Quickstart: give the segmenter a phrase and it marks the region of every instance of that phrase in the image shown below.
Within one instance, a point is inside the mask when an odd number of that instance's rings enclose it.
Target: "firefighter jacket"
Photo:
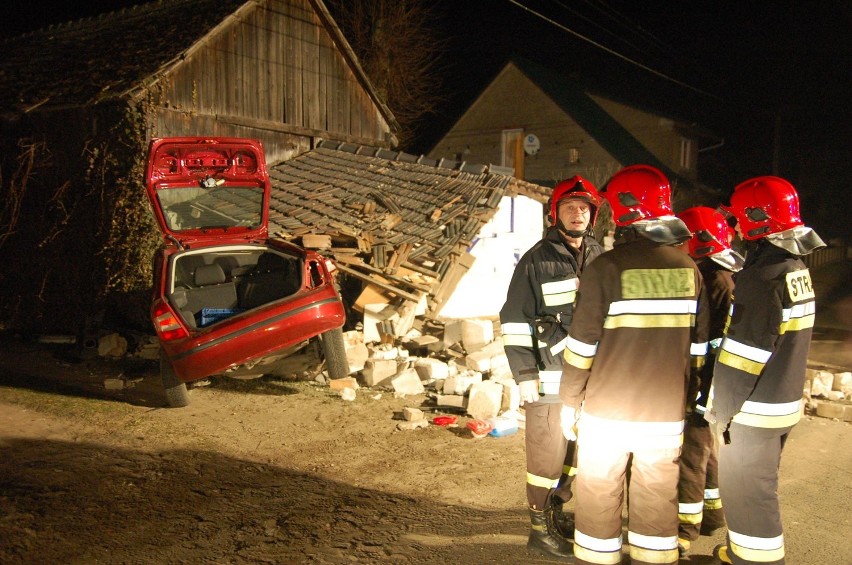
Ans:
[[[748,254],[743,269],[734,276],[736,286],[728,328],[716,361],[711,406],[706,418],[725,430],[732,421],[746,426],[775,429],[793,426],[800,418],[803,406],[802,400],[807,359],[815,316],[815,295],[809,272],[800,258],[761,239]]]
[[[697,365],[707,352],[707,310],[701,276],[695,263],[686,253],[670,245],[654,242],[631,230],[624,230],[613,249],[601,255],[586,269],[564,353],[565,361],[559,395],[565,405],[579,410],[582,403],[581,429],[586,424],[598,430],[609,430],[611,437],[620,438],[632,445],[665,448],[680,448],[687,390],[692,365]]]
[[[706,291],[709,313],[709,322],[708,337],[709,343],[708,352],[702,367],[697,369],[698,377],[694,384],[698,389],[694,394],[690,394],[687,411],[693,411],[701,416],[705,413],[709,397],[716,354],[721,344],[729,312],[732,304],[734,287],[733,272],[726,268],[709,257],[696,259],[696,263],[704,281],[704,287]]]
[[[578,277],[587,264],[604,251],[601,245],[592,237],[586,235],[579,250],[564,243],[557,229],[552,227],[541,240],[531,247],[521,258],[515,269],[500,316],[503,344],[515,382],[539,379],[539,391],[543,402],[559,402],[558,390],[562,367],[562,352],[570,323],[579,281]]]

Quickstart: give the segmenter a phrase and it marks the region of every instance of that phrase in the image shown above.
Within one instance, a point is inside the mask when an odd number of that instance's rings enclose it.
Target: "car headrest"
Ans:
[[[204,265],[196,268],[194,276],[194,282],[196,286],[203,286],[224,283],[226,279],[224,271],[220,265],[216,264]]]

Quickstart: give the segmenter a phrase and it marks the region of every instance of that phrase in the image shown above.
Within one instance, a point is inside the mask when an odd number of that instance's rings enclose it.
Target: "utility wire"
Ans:
[[[509,2],[555,26],[605,51],[618,58],[671,82],[688,89],[718,100],[722,100],[721,97],[688,84],[667,75],[619,53],[553,20],[538,12],[527,7],[515,0],[508,0]]]

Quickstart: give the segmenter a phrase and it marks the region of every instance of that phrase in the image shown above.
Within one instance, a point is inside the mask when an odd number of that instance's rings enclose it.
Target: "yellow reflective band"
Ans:
[[[533,348],[533,340],[532,336],[527,335],[509,334],[504,334],[502,337],[502,342],[504,346],[516,346],[529,348]]]
[[[577,468],[573,467],[569,465],[564,465],[563,468],[563,474],[569,476],[576,476],[577,472]]]
[[[750,427],[773,429],[791,427],[800,421],[801,417],[801,411],[794,414],[780,415],[770,415],[752,414],[740,412],[733,417],[733,422]]]
[[[787,273],[785,278],[789,297],[792,302],[800,302],[816,298],[808,269],[801,270]]]
[[[557,487],[560,479],[551,479],[544,477],[538,476],[531,473],[527,472],[527,484],[538,487],[552,489]]]
[[[729,337],[722,342],[722,349],[741,357],[760,363],[766,363],[772,355],[772,351],[762,349],[739,342]]]
[[[723,508],[722,502],[720,498],[714,499],[706,499],[704,503],[704,510],[718,510]]]
[[[636,547],[631,545],[629,551],[631,559],[648,563],[655,563],[666,564],[677,563],[679,558],[679,554],[677,549],[669,550],[655,550]]]
[[[758,363],[731,353],[722,349],[718,357],[717,362],[755,375],[760,375],[765,366],[765,363]]]
[[[576,291],[562,293],[542,296],[545,305],[550,307],[574,303],[576,298]]]
[[[581,546],[578,543],[574,543],[574,554],[576,558],[588,563],[603,565],[618,565],[622,563],[622,554],[620,549],[616,552],[599,552],[588,549]]]
[[[753,562],[760,563],[770,563],[782,560],[785,556],[783,534],[772,538],[761,538],[739,534],[729,531],[729,541],[732,552],[742,559]]]
[[[699,369],[703,367],[705,363],[705,359],[703,356],[697,357],[693,356],[691,359],[691,367],[694,369]]]
[[[627,299],[642,298],[661,298],[694,297],[696,291],[694,270],[690,268],[676,268],[672,269],[632,269],[622,272],[621,277],[622,296]]]
[[[687,514],[679,513],[678,516],[679,522],[682,524],[688,524],[693,525],[702,523],[703,514],[700,512],[696,514]]]
[[[566,347],[563,353],[563,358],[565,362],[577,368],[585,370],[591,369],[594,359],[593,357],[584,357],[575,353]]]
[[[690,314],[624,314],[626,315],[609,316],[605,319],[604,326],[605,329],[629,328],[685,328],[694,326],[694,315]]]
[[[779,327],[779,335],[784,334],[789,331],[799,331],[804,329],[813,328],[815,320],[815,315],[810,315],[803,318],[792,319],[786,322],[782,322]]]

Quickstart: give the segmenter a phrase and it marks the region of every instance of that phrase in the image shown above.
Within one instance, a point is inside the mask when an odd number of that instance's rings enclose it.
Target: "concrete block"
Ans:
[[[407,369],[391,379],[391,384],[396,395],[415,395],[425,392],[423,385],[417,373],[414,369]]]
[[[827,371],[816,371],[813,375],[813,379],[811,385],[811,396],[817,396],[826,397],[832,389],[834,375]]]
[[[436,402],[438,406],[461,408],[466,408],[467,397],[462,395],[446,394],[438,394],[436,397]]]
[[[403,412],[403,416],[406,421],[414,421],[421,420],[425,418],[424,412],[420,409],[409,407],[404,407]]]
[[[473,319],[471,320],[462,320],[462,344],[467,353],[475,352],[481,349],[486,345],[494,340],[493,324],[490,320]]]
[[[104,357],[123,357],[127,351],[128,343],[125,338],[116,333],[112,333],[99,338],[98,343],[98,355]]]
[[[505,379],[500,381],[503,387],[503,392],[501,405],[501,409],[506,411],[515,412],[519,411],[520,401],[519,388],[516,382],[512,379]]]
[[[841,372],[839,373],[834,373],[834,377],[831,390],[843,392],[846,397],[852,396],[852,372]]]
[[[388,380],[398,373],[398,365],[396,359],[367,359],[362,372],[362,377],[366,386],[371,387]]]
[[[462,341],[462,320],[451,320],[446,322],[444,326],[443,342],[445,348],[447,348]]]
[[[491,357],[486,351],[480,350],[466,356],[464,362],[467,368],[475,371],[484,372],[489,372],[491,369]]]
[[[471,417],[479,419],[484,419],[495,417],[499,414],[501,407],[503,395],[503,384],[491,380],[479,382],[471,386],[467,406],[467,412]]]
[[[463,395],[467,393],[473,384],[482,382],[482,374],[474,371],[467,371],[459,374],[449,376],[445,379],[443,391],[446,394]]]
[[[421,381],[430,382],[437,380],[442,380],[449,377],[449,366],[444,362],[438,359],[430,358],[420,358],[415,360],[413,365],[419,376]]]
[[[852,422],[852,404],[846,404],[835,402],[830,402],[824,401],[817,404],[816,414],[821,417],[830,418]]]
[[[359,371],[363,370],[367,359],[370,355],[369,350],[363,340],[363,334],[357,331],[343,332],[346,357],[350,368],[350,374]]]
[[[333,379],[329,381],[329,385],[330,389],[336,391],[340,391],[346,388],[356,390],[360,387],[354,377],[344,377],[346,378]]]

